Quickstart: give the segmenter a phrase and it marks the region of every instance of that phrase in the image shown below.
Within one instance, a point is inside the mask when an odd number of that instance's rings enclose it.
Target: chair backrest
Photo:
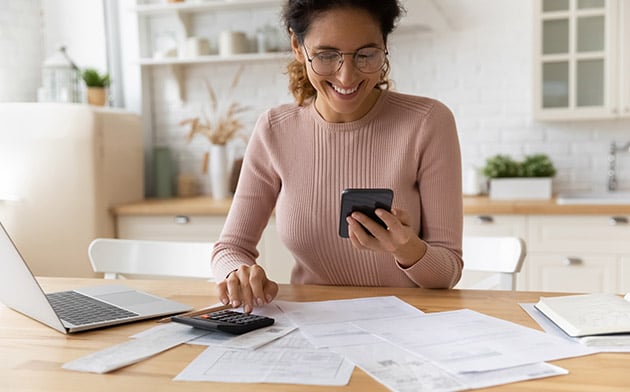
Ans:
[[[526,255],[526,244],[522,238],[506,236],[493,237],[473,236],[464,236],[463,241],[463,247],[464,273],[467,271],[489,272],[493,274],[466,288],[516,290],[516,274],[520,271]]]
[[[210,264],[213,242],[153,241],[147,240],[140,240],[97,238],[91,242],[88,249],[89,259],[95,272],[104,273],[106,279],[111,279],[141,277],[164,277],[197,278],[209,280],[213,279]]]

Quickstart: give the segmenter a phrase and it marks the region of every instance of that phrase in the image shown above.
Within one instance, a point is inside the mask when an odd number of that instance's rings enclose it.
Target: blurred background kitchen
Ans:
[[[74,256],[85,250],[90,237],[105,236],[135,238],[215,239],[220,231],[247,138],[259,113],[272,106],[291,101],[284,69],[289,57],[287,40],[278,14],[283,1],[263,0],[20,0],[0,0],[0,120],[0,220],[16,233],[18,245],[37,244],[41,252],[30,251],[38,273],[89,275],[87,267],[56,268],[46,243],[71,242],[79,236]],[[630,187],[630,154],[626,145],[630,138],[630,5],[627,0],[406,0],[407,13],[388,45],[395,90],[437,98],[447,104],[455,114],[462,146],[465,193],[487,206],[467,209],[466,233],[507,233],[527,238],[529,247],[528,265],[519,279],[521,289],[629,291],[630,250],[622,244],[630,237],[627,221],[616,219],[624,231],[608,232],[610,218],[621,218],[630,213],[630,198],[578,207],[540,217],[540,209],[497,209],[498,201],[486,200],[487,184],[482,174],[487,159],[500,153],[519,159],[531,154],[546,154],[554,164],[553,194],[608,194],[614,169],[615,192],[622,196]],[[56,168],[48,160],[38,169],[18,171],[14,167],[29,167],[17,157],[20,143],[10,141],[36,127],[41,135],[67,134],[74,123],[80,129],[93,128],[88,143],[95,156],[74,157],[83,146],[58,151],[74,165]],[[601,216],[605,239],[581,250],[579,243],[590,233],[574,233],[558,247],[536,245],[537,223],[549,228],[548,218],[557,223],[558,233],[575,226],[596,227]],[[104,106],[89,105],[83,71],[90,68],[110,76]],[[219,150],[207,135],[213,126],[203,127],[226,113],[232,103],[241,109],[233,116],[234,133]],[[288,257],[274,234],[273,219],[261,245],[261,263]],[[54,179],[49,188],[23,187],[36,195],[19,195],[18,176]],[[567,276],[564,269],[552,265],[557,255],[559,265],[575,267],[574,285],[551,283],[557,276]],[[267,266],[281,280],[289,275],[285,263],[279,267]],[[31,200],[46,200],[46,212],[25,206]],[[78,184],[89,182],[95,186],[64,185],[69,178],[79,176]],[[76,159],[94,163],[94,170],[74,170],[87,165]],[[77,76],[78,83],[58,78],[69,73]],[[41,240],[44,236],[58,236],[57,240]],[[30,135],[23,144],[37,140]],[[486,219],[483,229],[475,226]],[[183,205],[180,199],[194,200]]]

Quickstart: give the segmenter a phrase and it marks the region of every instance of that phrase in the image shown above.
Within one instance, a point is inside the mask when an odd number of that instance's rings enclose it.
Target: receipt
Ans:
[[[208,333],[208,331],[192,328],[190,326],[173,323],[168,323],[158,327],[152,328],[140,337],[87,355],[68,362],[63,365],[64,369],[86,372],[101,373],[106,373],[138,362],[176,346],[197,338]]]

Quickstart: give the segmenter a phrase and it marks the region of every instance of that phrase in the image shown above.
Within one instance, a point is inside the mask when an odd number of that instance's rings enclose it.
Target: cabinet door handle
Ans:
[[[177,224],[187,224],[190,222],[190,218],[188,216],[184,215],[176,215],[174,218],[174,222]]]
[[[494,223],[494,219],[492,216],[486,215],[481,215],[476,217],[476,220],[478,224],[489,224]]]
[[[614,216],[609,219],[609,224],[614,226],[615,225],[626,225],[630,222],[629,221],[627,217],[619,216]]]
[[[581,258],[577,257],[569,257],[571,256],[567,257],[563,260],[563,264],[566,266],[576,266],[581,265],[583,264],[583,260]]]

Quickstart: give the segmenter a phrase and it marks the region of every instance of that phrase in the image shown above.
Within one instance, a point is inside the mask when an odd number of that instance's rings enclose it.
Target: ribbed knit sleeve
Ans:
[[[427,251],[419,261],[404,272],[420,287],[433,288],[453,287],[460,279],[463,266],[461,248],[463,225],[463,213],[461,183],[461,155],[455,121],[450,110],[435,100],[422,121],[422,136],[419,140],[420,161],[418,165],[417,180],[420,196],[420,207],[422,218],[419,235],[428,245]]]
[[[459,280],[462,268],[461,253],[462,221],[461,170],[459,143],[454,119],[449,109],[439,102],[431,99],[383,91],[371,111],[361,119],[347,123],[328,123],[319,115],[312,104],[303,106],[285,105],[269,110],[259,118],[248,145],[236,193],[220,238],[215,244],[212,260],[213,273],[220,279],[240,265],[255,263],[258,253],[256,247],[274,209],[278,235],[295,259],[290,281],[295,284],[309,284],[408,287],[451,287]],[[347,188],[391,188],[394,192],[393,207],[405,210],[410,217],[410,225],[427,244],[427,251],[412,268],[402,269],[391,254],[354,249],[349,240],[338,236],[341,192]],[[275,260],[265,260],[266,265]]]

